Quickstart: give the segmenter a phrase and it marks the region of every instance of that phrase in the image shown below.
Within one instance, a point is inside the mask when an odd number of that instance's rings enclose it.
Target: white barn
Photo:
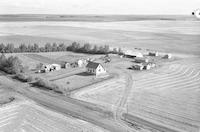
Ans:
[[[124,55],[127,57],[143,57],[143,54],[139,52],[134,52],[131,50],[126,50],[125,52],[124,50]]]
[[[96,76],[104,74],[106,74],[106,69],[99,63],[89,61],[87,65],[86,64],[87,72],[87,73],[96,75]]]

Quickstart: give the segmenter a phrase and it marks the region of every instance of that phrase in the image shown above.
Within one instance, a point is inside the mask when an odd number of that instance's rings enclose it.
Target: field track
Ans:
[[[133,85],[134,89],[131,96],[129,97],[128,106],[128,113],[137,117],[139,117],[149,121],[155,121],[164,125],[169,125],[167,126],[177,128],[184,131],[193,132],[197,132],[200,128],[200,61],[196,59],[196,63],[192,63],[188,62],[187,64],[181,63],[176,63],[148,73],[144,76],[139,77],[135,80]]]

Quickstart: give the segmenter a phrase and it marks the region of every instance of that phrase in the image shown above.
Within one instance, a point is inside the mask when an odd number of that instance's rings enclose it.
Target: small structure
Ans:
[[[41,68],[40,72],[47,72],[51,71],[51,65],[49,64],[45,65],[44,64]]]
[[[71,67],[69,62],[65,62],[64,67],[65,68],[70,68]]]
[[[150,70],[151,69],[151,65],[148,63],[144,64],[142,65],[144,65],[143,69],[146,70]]]
[[[127,50],[124,52],[124,56],[131,58],[139,57],[143,57],[142,53],[138,52],[134,52],[131,50]]]
[[[77,61],[78,67],[83,67],[84,64],[83,59],[82,61],[81,59]]]
[[[146,58],[136,57],[135,60],[136,63],[146,63],[150,61]]]
[[[148,63],[143,63],[144,69],[144,70],[148,70],[155,67],[156,66],[155,63],[151,62],[146,62]]]
[[[106,74],[106,70],[100,63],[94,62],[89,61],[87,65],[86,64],[87,72],[87,73],[96,75],[96,76],[104,74]]]
[[[138,64],[134,64],[132,67],[133,69],[138,70],[143,70],[144,66],[140,63]]]
[[[52,64],[51,66],[51,70],[60,70],[61,69],[61,65],[57,64]]]
[[[149,52],[149,56],[158,56],[159,55],[157,51],[153,52]]]
[[[167,59],[171,59],[172,57],[172,55],[170,54],[166,54],[163,58]]]
[[[75,68],[78,67],[78,63],[76,62],[74,62],[70,64],[71,68]]]

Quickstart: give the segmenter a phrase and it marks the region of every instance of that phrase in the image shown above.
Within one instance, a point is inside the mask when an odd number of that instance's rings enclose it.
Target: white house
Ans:
[[[106,74],[106,70],[100,63],[94,62],[89,61],[87,65],[86,64],[87,72],[87,73],[91,74],[95,74],[96,76],[104,74]]]

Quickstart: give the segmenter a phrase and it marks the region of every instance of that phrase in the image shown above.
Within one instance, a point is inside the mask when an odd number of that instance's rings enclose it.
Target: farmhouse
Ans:
[[[153,52],[149,52],[149,56],[158,56],[159,55],[157,51]]]
[[[97,76],[103,74],[107,73],[106,72],[106,69],[99,63],[89,61],[87,65],[86,64],[87,72],[87,73],[91,74],[95,74]]]
[[[135,60],[136,63],[146,63],[150,61],[146,58],[136,57]]]
[[[134,52],[131,50],[127,50],[124,52],[124,56],[127,57],[132,58],[139,57],[143,57],[142,53],[138,52]]]

